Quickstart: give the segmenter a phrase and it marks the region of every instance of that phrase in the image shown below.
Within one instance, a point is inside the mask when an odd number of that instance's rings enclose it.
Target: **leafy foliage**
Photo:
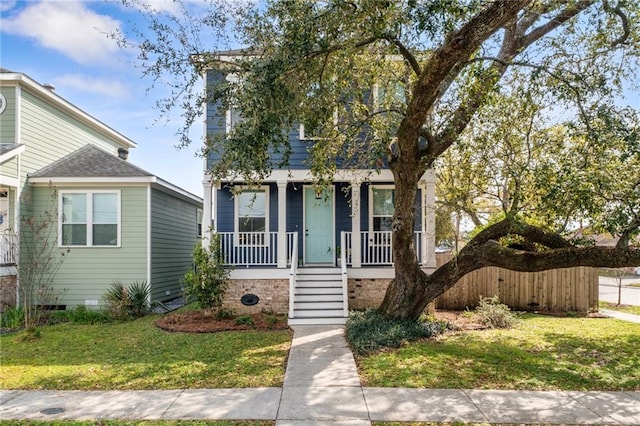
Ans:
[[[346,338],[352,349],[359,355],[365,355],[386,348],[397,348],[408,342],[431,337],[444,331],[446,325],[440,322],[430,322],[388,318],[383,316],[373,308],[363,311],[355,311],[351,313],[346,325]]]
[[[81,304],[76,307],[62,311],[55,311],[51,313],[50,321],[53,323],[61,323],[68,322],[80,324],[94,324],[107,323],[110,321],[109,312],[105,310],[95,309],[89,309]]]
[[[107,291],[103,296],[103,300],[106,304],[106,308],[110,316],[116,319],[138,318],[148,314],[152,311],[151,296],[151,290],[146,281],[134,281],[127,288],[120,280],[115,280]]]
[[[512,328],[517,322],[517,318],[515,314],[511,312],[509,307],[507,305],[500,303],[498,295],[491,297],[480,297],[479,303],[475,311],[480,323],[490,328]]]
[[[24,308],[20,306],[16,307],[6,307],[0,314],[0,328],[15,329],[22,327],[25,323],[25,319]]]
[[[212,233],[208,249],[201,244],[197,244],[194,250],[194,270],[187,272],[184,277],[184,292],[189,301],[195,300],[201,309],[219,308],[222,306],[224,295],[228,287],[228,282],[230,270],[224,267],[224,259],[221,247],[220,236]]]

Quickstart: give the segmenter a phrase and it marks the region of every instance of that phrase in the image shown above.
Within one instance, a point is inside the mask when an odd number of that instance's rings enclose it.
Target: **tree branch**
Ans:
[[[523,223],[511,218],[507,218],[495,224],[491,225],[476,235],[463,250],[467,249],[471,250],[490,241],[496,241],[503,237],[511,235],[517,235],[523,237],[529,242],[540,244],[548,248],[554,249],[574,247],[571,243],[556,233],[549,232],[541,228]]]
[[[390,34],[385,36],[386,40],[393,44],[397,47],[401,54],[410,65],[412,69],[416,75],[421,75],[421,69],[419,64],[417,60],[410,50],[406,48],[403,43],[401,43],[399,39],[395,37]]]
[[[611,43],[611,47],[615,47],[620,44],[624,44],[630,35],[630,32],[627,15],[621,10],[619,2],[613,9],[609,4],[608,0],[603,0],[603,7],[606,12],[616,14],[620,19],[623,30],[623,34]]]

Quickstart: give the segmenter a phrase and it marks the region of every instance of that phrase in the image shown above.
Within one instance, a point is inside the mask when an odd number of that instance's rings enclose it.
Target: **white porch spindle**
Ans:
[[[277,253],[277,268],[286,268],[287,264],[287,245],[286,222],[286,195],[287,181],[277,181],[278,195],[278,229],[277,244],[278,248]]]
[[[361,229],[360,210],[360,205],[361,187],[359,182],[352,182],[351,191],[351,208],[352,230],[353,235],[358,235]],[[351,242],[351,250],[350,254],[351,260],[351,266],[354,268],[361,268],[362,250],[362,246],[360,238],[353,238]],[[341,249],[346,251],[344,253],[349,253],[346,246]]]
[[[204,247],[209,247],[212,220],[214,209],[212,197],[212,181],[208,179],[203,182],[204,197],[203,202],[202,233],[202,243]]]

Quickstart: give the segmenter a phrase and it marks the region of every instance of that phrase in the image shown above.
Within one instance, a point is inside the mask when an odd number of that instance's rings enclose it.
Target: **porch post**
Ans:
[[[361,229],[360,210],[361,188],[361,183],[358,181],[351,181],[351,211],[352,227],[351,250],[352,268],[361,268]]]
[[[203,207],[202,230],[202,243],[205,247],[209,247],[210,237],[210,229],[212,222],[213,201],[212,200],[212,183],[209,177],[203,181]]]
[[[436,268],[435,249],[435,180],[433,170],[429,169],[425,173],[421,181],[422,197],[421,195],[422,209],[422,239],[421,243],[422,247],[421,260],[423,267],[432,268]]]
[[[278,223],[277,246],[277,268],[287,268],[287,245],[286,222],[286,195],[287,181],[277,181],[278,195]]]

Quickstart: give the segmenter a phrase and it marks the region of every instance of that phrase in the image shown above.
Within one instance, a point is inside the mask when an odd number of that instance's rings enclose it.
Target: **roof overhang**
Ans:
[[[155,176],[143,176],[141,177],[30,177],[28,181],[30,185],[38,187],[47,186],[51,185],[56,187],[83,186],[108,186],[112,187],[143,186],[149,186],[178,197],[186,201],[198,204],[203,204],[203,199],[181,188]]]
[[[0,154],[0,163],[3,163],[17,156],[23,152],[25,151],[26,147],[24,144],[19,144],[21,145],[16,145],[16,147],[2,154]]]
[[[96,131],[108,137],[116,142],[123,147],[130,148],[134,148],[138,145],[133,141],[85,112],[76,106],[66,100],[53,91],[44,87],[31,78],[22,73],[11,72],[13,73],[0,73],[0,85],[5,86],[18,86],[26,88],[37,97],[55,106]]]

